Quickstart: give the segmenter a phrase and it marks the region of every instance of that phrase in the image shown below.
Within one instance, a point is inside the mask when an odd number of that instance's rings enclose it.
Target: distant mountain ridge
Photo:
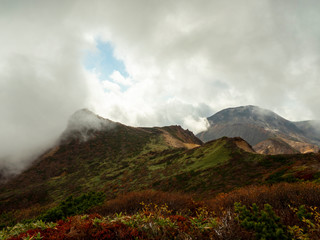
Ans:
[[[256,145],[269,139],[280,139],[277,141],[267,141],[271,144],[280,144],[284,147],[283,141],[299,152],[303,153],[310,152],[318,152],[320,144],[320,127],[317,133],[315,126],[312,121],[298,122],[292,122],[269,110],[258,107],[256,106],[251,105],[245,106],[225,109],[213,115],[207,119],[210,125],[207,130],[196,135],[205,142],[223,137],[223,136],[232,137],[241,137],[254,147]],[[277,147],[273,146],[280,151],[270,151],[275,154],[280,153],[293,153],[292,149],[287,151],[281,149],[280,145]],[[260,148],[263,146],[267,147],[267,143],[263,143],[257,148],[259,153],[268,152]]]

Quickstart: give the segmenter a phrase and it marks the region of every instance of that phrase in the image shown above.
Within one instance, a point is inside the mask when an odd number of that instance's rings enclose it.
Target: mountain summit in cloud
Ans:
[[[271,145],[267,143],[277,144],[281,142],[284,147],[283,141],[284,142],[296,150],[303,153],[308,152],[316,152],[320,149],[315,144],[319,144],[316,137],[311,132],[309,128],[301,126],[306,126],[306,124],[292,122],[269,110],[250,105],[248,106],[243,106],[225,109],[213,115],[207,119],[210,125],[207,131],[202,132],[197,135],[202,141],[208,141],[220,138],[224,136],[231,137],[235,137],[239,136],[254,146],[264,141],[269,140],[269,142],[264,144],[260,144],[258,148],[260,153],[271,152],[267,151],[261,150],[261,146],[267,147]],[[280,139],[277,141],[273,140],[276,138]],[[283,153],[276,151],[272,153]],[[268,139],[274,139],[271,141]]]
[[[107,119],[103,118],[87,109],[82,109],[75,112],[70,118],[66,129],[62,135],[60,140],[64,141],[71,138],[77,138],[78,140],[85,141],[94,136],[94,131],[106,131],[116,127],[117,123],[114,122]]]

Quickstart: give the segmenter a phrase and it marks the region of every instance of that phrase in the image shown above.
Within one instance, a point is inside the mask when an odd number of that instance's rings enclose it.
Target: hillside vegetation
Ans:
[[[224,137],[204,144],[191,133],[178,126],[147,128],[135,128],[108,121],[106,129],[70,129],[59,144],[41,156],[30,168],[0,187],[0,224],[3,229],[1,238],[28,239],[118,239],[137,239],[273,239],[316,239],[318,222],[320,167],[320,153],[301,154],[263,155],[255,153],[251,146],[240,138],[230,138]],[[265,235],[270,231],[277,235]],[[101,126],[105,124],[100,118]]]
[[[162,131],[183,142],[174,135],[184,130],[178,127],[170,127],[171,133],[168,129],[150,128],[134,128],[121,125],[111,130],[95,132],[95,137],[85,142],[74,139],[54,149],[36,162],[32,167],[2,187],[0,194],[0,211],[6,211],[22,209],[32,209],[36,203],[44,208],[55,205],[72,194],[77,196],[90,191],[100,191],[106,193],[108,199],[114,198],[120,194],[147,189],[152,189],[164,191],[175,191],[196,194],[201,199],[222,192],[227,192],[246,185],[282,182],[297,182],[307,180],[316,180],[320,177],[319,173],[319,154],[308,154],[265,156],[245,151],[239,147],[244,141],[238,138],[222,138],[192,149],[174,147],[167,143]]]
[[[27,222],[3,229],[0,233],[1,239],[105,239],[231,239],[235,240],[254,239],[320,239],[320,214],[319,210],[320,204],[320,188],[318,184],[310,183],[281,183],[271,186],[249,187],[243,188],[227,193],[218,195],[213,199],[205,201],[194,201],[191,196],[174,193],[167,193],[156,191],[144,191],[120,196],[113,200],[106,201],[101,205],[92,209],[84,214],[72,216],[53,222],[45,222],[37,220]],[[73,202],[69,200],[69,205],[74,206]]]

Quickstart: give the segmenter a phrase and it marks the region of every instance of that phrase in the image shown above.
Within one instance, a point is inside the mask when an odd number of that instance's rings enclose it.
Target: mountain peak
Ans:
[[[67,127],[62,136],[61,139],[64,140],[71,138],[77,138],[80,140],[85,141],[93,135],[91,134],[95,131],[99,131],[108,130],[115,127],[117,124],[114,122],[104,118],[98,115],[87,109],[81,109],[77,111],[69,118],[69,119]]]
[[[258,107],[258,106],[249,105],[247,106],[243,106],[232,108],[228,108],[220,111],[208,118],[209,123],[212,124],[219,122],[238,122],[236,123],[245,122],[258,122],[256,121],[263,122],[273,120],[273,121],[281,119],[286,121],[288,120],[286,120],[275,113],[269,110]]]

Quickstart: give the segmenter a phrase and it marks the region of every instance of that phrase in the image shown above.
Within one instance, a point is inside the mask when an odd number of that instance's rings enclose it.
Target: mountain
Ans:
[[[179,126],[144,128],[134,128],[102,118],[87,110],[80,110],[71,117],[67,128],[62,135],[59,143],[40,157],[26,170],[2,186],[0,190],[0,211],[12,207],[16,208],[29,206],[36,202],[53,202],[70,195],[92,190],[98,190],[111,191],[111,195],[121,188],[121,181],[132,179],[131,191],[135,188],[136,177],[142,175],[147,176],[147,166],[149,161],[171,155],[183,150],[197,147],[203,144],[192,132],[183,129]],[[142,181],[137,185],[143,185]],[[155,164],[155,169],[159,165]]]
[[[269,139],[271,139],[256,147],[261,152],[269,152],[260,148],[264,147],[267,148],[268,144],[275,144],[274,139],[280,139],[287,144],[282,143],[281,146],[289,145],[294,149],[302,153],[309,152],[316,152],[320,151],[316,144],[319,144],[320,134],[314,130],[316,127],[309,122],[292,122],[284,118],[269,110],[260,108],[256,106],[248,105],[250,106],[244,106],[225,109],[208,118],[208,121],[210,125],[206,131],[202,132],[197,135],[204,142],[220,138],[224,136],[231,137],[241,137],[253,146]],[[278,147],[274,148],[280,150],[272,153],[294,153],[286,147],[282,149],[279,144]]]
[[[39,204],[45,207],[57,203],[71,194],[78,195],[84,192],[93,191],[102,191],[107,193],[108,198],[113,198],[122,193],[146,189],[156,189],[166,191],[196,192],[206,195],[207,189],[212,189],[213,193],[234,188],[234,183],[225,188],[225,178],[216,179],[219,167],[240,156],[244,159],[256,158],[255,153],[250,157],[244,157],[255,152],[251,146],[240,138],[229,139],[224,138],[204,144],[189,131],[176,126],[145,128],[134,128],[102,118],[87,110],[82,110],[72,115],[67,128],[61,137],[60,143],[35,160],[33,164],[22,173],[1,186],[0,193],[0,212],[12,209],[27,209]],[[244,183],[236,182],[237,186]]]
[[[54,239],[50,236],[66,236],[71,239],[94,239],[117,238],[124,239],[132,233],[132,225],[144,232],[144,228],[156,233],[166,225],[167,237],[150,235],[136,235],[148,239],[172,239],[172,230],[190,228],[197,238],[206,239],[212,238],[203,229],[214,232],[211,221],[208,220],[208,212],[215,212],[213,219],[228,219],[234,215],[233,206],[240,201],[244,204],[249,199],[258,204],[272,203],[272,206],[286,206],[298,202],[294,207],[298,207],[305,203],[309,206],[318,206],[319,199],[317,194],[320,190],[316,185],[320,180],[320,153],[296,154],[285,138],[272,138],[267,145],[273,144],[275,152],[278,145],[292,150],[294,154],[264,155],[256,153],[249,143],[239,137],[230,138],[224,137],[203,143],[189,131],[177,126],[138,128],[128,126],[102,118],[87,110],[80,110],[71,117],[69,123],[58,144],[36,159],[32,165],[22,173],[0,187],[0,228],[4,229],[1,236],[9,231],[16,235],[11,239],[39,238]],[[237,234],[244,231],[238,227],[230,231],[234,223],[228,220],[231,224],[224,225],[228,234],[220,239],[235,239]],[[54,221],[76,215],[51,226],[35,220]],[[214,201],[220,202],[215,208],[207,210],[206,204]],[[194,221],[198,218],[197,225],[200,231],[195,233]],[[172,216],[164,215],[172,212],[172,207],[176,207]],[[110,235],[114,230],[118,231],[121,235]],[[13,228],[3,228],[17,223],[21,222]],[[220,224],[215,232],[221,234]],[[184,222],[189,214],[191,222]],[[122,221],[130,221],[130,227]],[[307,181],[304,185],[294,184]],[[40,224],[39,228],[26,231],[30,228],[35,228]],[[19,231],[26,232],[18,237]],[[254,239],[253,236],[240,239]],[[226,215],[216,215],[217,211]],[[237,228],[237,232],[230,237],[230,232],[234,233]],[[110,220],[110,224],[105,221],[106,217]],[[288,215],[293,215],[291,208]],[[153,218],[158,213],[159,219]],[[275,208],[277,213],[282,209]],[[85,213],[90,215],[78,215]],[[104,218],[97,214],[103,214]]]
[[[180,192],[193,194],[200,199],[214,196],[219,193],[254,184],[266,184],[285,181],[293,182],[307,180],[319,181],[320,175],[320,154],[262,155],[255,153],[251,145],[239,137],[231,138],[224,137],[204,144],[189,131],[177,126],[142,128],[131,127],[102,118],[87,110],[81,110],[72,116],[66,130],[62,135],[59,143],[40,157],[27,169],[0,187],[0,226],[10,221],[17,221],[38,216],[46,210],[52,208],[71,195],[76,196],[93,191],[102,191],[109,200],[128,193],[150,189],[167,192]]]

